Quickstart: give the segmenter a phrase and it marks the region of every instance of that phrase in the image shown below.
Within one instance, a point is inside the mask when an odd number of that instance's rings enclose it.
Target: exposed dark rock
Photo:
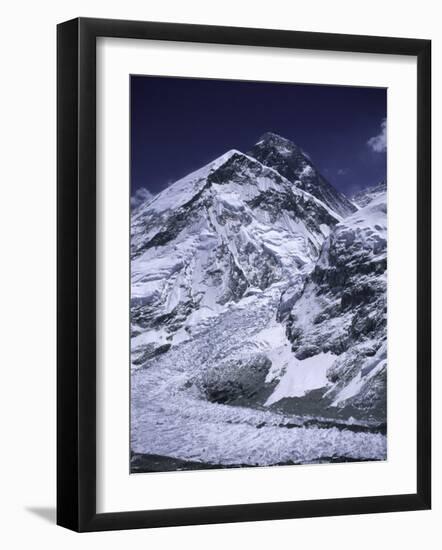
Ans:
[[[259,354],[246,359],[230,360],[213,367],[206,370],[196,382],[208,400],[219,403],[228,404],[239,404],[239,400],[244,404],[247,402],[251,404],[260,393],[265,384],[265,380],[268,372],[271,366],[271,361],[264,355]]]
[[[319,199],[336,212],[342,216],[349,215],[357,209],[350,200],[332,186],[319,172],[307,155],[301,148],[289,140],[273,133],[269,132],[264,134],[255,146],[247,153],[258,160],[263,164],[274,169],[298,187]]]
[[[157,347],[154,343],[146,345],[146,346],[143,352],[136,356],[132,358],[132,363],[135,365],[141,365],[149,360],[162,354],[167,352],[170,348],[172,344],[164,344]]]

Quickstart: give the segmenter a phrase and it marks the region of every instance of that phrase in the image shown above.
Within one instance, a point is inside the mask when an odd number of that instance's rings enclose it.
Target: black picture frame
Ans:
[[[150,22],[79,18],[57,25],[58,58],[57,63],[57,139],[58,179],[57,346],[57,524],[79,532],[294,518],[404,511],[429,509],[431,505],[431,331],[430,296],[431,288],[430,258],[431,192],[431,40],[348,35]],[[417,375],[417,493],[366,497],[234,505],[107,513],[96,513],[96,252],[96,37],[107,37],[290,48],[415,56],[417,60],[417,353],[416,361]]]

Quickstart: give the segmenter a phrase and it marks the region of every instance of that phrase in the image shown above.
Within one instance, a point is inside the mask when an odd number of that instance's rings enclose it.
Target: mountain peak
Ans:
[[[297,145],[288,139],[273,132],[267,132],[261,138],[251,149],[248,154],[266,166],[272,168],[298,187],[316,197],[341,216],[345,217],[355,211],[356,207],[343,195],[332,186],[318,171],[307,154]]]
[[[288,139],[276,133],[272,132],[265,132],[260,138],[254,147],[274,147],[278,148],[282,147],[290,151],[299,150],[299,147],[295,143]]]
[[[258,141],[249,152],[250,156],[254,157],[261,161],[261,159],[271,157],[277,157],[282,160],[295,159],[298,164],[309,160],[309,158],[298,145],[289,139],[273,132],[267,132],[262,135]]]
[[[272,140],[276,140],[289,141],[283,136],[281,136],[281,135],[274,132],[269,131],[267,132],[266,132],[260,137],[259,142],[264,141]]]
[[[209,164],[217,164],[217,165],[224,162],[228,160],[233,156],[237,154],[242,155],[243,153],[236,149],[231,149],[226,152],[218,157]]]

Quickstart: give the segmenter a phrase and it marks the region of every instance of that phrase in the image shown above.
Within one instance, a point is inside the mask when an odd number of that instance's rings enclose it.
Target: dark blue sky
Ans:
[[[309,154],[313,162],[326,178],[342,192],[349,194],[376,183],[386,176],[386,154],[382,146],[382,137],[377,141],[378,147],[368,145],[368,140],[382,133],[381,125],[386,116],[386,89],[235,81],[141,76],[131,76],[131,171],[132,193],[143,186],[155,194],[172,182],[207,163],[231,148],[246,152],[267,131],[275,132],[293,141]]]

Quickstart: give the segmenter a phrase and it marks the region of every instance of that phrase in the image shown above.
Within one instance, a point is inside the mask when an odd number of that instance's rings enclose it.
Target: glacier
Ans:
[[[384,460],[387,452],[386,423],[386,193],[377,193],[362,208],[334,189],[318,171],[301,148],[282,137],[267,132],[247,154],[233,149],[133,208],[131,219],[131,433],[132,471],[150,471],[155,456],[156,469],[180,469],[204,467],[257,466],[359,460]]]

